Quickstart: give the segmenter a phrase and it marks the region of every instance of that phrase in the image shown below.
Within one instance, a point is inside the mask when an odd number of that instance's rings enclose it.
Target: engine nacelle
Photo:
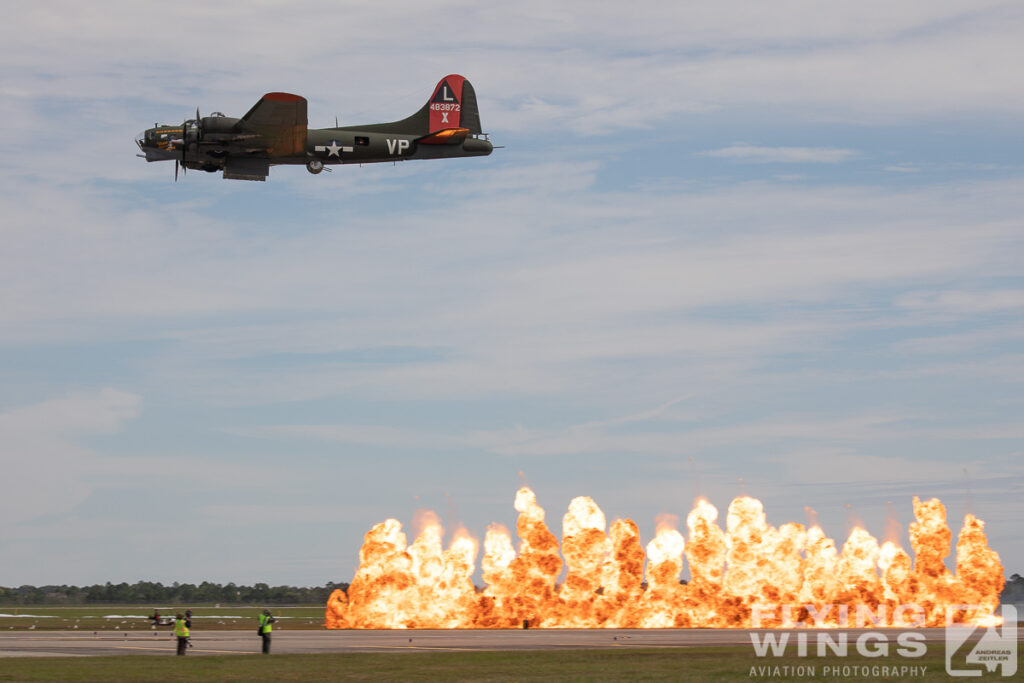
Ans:
[[[237,131],[237,125],[241,119],[222,116],[213,115],[201,118],[201,129],[204,135],[209,134],[217,134],[232,133]]]

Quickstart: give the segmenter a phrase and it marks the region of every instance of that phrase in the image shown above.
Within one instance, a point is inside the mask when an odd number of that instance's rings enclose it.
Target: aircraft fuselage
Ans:
[[[487,156],[495,149],[486,134],[482,134],[474,89],[464,77],[453,74],[441,79],[430,98],[416,113],[400,121],[319,129],[307,129],[306,100],[300,96],[282,92],[268,93],[242,118],[227,117],[218,113],[185,121],[179,126],[157,125],[136,137],[136,142],[146,161],[174,160],[176,178],[178,167],[216,172],[222,170],[226,179],[266,180],[270,166],[303,164],[312,174],[320,173],[326,166],[464,157]]]

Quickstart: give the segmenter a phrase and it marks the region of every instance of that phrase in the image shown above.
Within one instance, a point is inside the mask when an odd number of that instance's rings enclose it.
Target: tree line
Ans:
[[[1000,602],[1003,604],[1019,604],[1024,603],[1024,577],[1015,573],[1007,580],[1003,590],[1000,595]]]
[[[166,586],[159,582],[140,581],[133,584],[124,582],[116,584],[110,582],[83,587],[63,585],[0,587],[0,606],[23,605],[81,605],[88,604],[181,605],[210,603],[276,605],[309,604],[326,604],[329,595],[336,589],[348,590],[349,583],[328,583],[320,587],[270,586],[265,583],[257,583],[251,586],[237,585],[232,582],[222,584],[204,581],[200,585],[175,582]],[[1007,581],[1000,597],[1001,603],[1024,603],[1024,577],[1014,573]]]
[[[131,584],[126,582],[98,584],[83,587],[64,585],[0,587],[0,605],[70,605],[109,604],[160,605],[216,603],[231,604],[285,605],[296,604],[326,604],[329,596],[337,587],[347,591],[348,583],[329,583],[319,587],[271,586],[265,583],[257,583],[249,586],[232,583],[222,584],[207,581],[197,584],[175,582],[167,586],[158,582],[141,581]]]

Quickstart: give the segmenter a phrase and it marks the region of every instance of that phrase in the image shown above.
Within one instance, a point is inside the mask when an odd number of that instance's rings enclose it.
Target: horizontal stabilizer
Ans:
[[[418,139],[417,142],[423,144],[446,145],[453,145],[461,143],[466,138],[469,133],[468,128],[447,128]]]

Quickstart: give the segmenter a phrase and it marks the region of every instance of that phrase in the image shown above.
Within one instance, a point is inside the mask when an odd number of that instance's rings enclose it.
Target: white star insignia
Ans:
[[[349,146],[342,146],[338,144],[337,140],[331,139],[329,145],[314,145],[314,151],[320,153],[326,152],[328,157],[338,157],[340,160],[340,153],[342,152],[349,153],[353,151],[353,147]]]

